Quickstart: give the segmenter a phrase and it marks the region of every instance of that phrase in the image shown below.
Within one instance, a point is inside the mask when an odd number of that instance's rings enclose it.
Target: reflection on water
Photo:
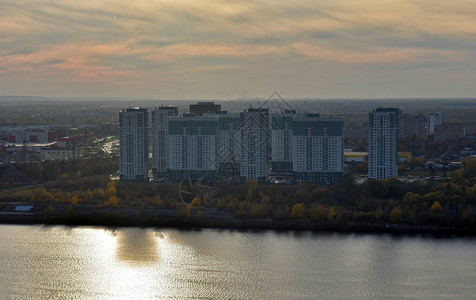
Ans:
[[[405,298],[416,299],[472,299],[476,293],[476,250],[476,239],[436,239],[416,237],[395,238],[387,235],[353,235],[296,233],[218,231],[214,230],[190,231],[140,229],[136,228],[112,230],[98,228],[23,226],[0,225],[0,299],[197,299],[371,299]]]
[[[157,237],[155,232],[151,230],[133,229],[124,229],[119,231],[115,234],[116,240],[116,258],[119,260],[131,263],[155,263],[159,262],[160,257],[159,255]]]

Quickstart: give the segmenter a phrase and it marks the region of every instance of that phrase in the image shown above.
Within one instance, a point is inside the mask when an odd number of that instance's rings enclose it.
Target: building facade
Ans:
[[[229,114],[224,111],[218,114],[218,143],[216,153],[217,151],[219,166],[219,175],[225,180],[239,178],[241,157],[241,121],[240,114]]]
[[[249,179],[253,179],[259,182],[264,182],[268,181],[269,157],[268,151],[270,130],[269,110],[262,108],[251,108],[241,114],[241,153],[240,176],[240,181],[245,182]]]
[[[436,112],[434,113],[430,113],[428,116],[428,133],[429,135],[433,135],[435,132],[435,127],[443,124],[443,113],[441,112]]]
[[[205,114],[215,114],[221,111],[221,106],[220,104],[216,104],[213,102],[199,102],[196,104],[191,104],[190,107],[190,113],[199,116],[201,116]]]
[[[284,112],[272,114],[271,146],[271,169],[273,173],[283,173],[288,174],[292,173],[292,139],[293,133],[292,128],[293,118],[296,113],[296,110],[284,110]]]
[[[7,141],[15,143],[47,143],[54,142],[54,138],[55,136],[53,131],[44,130],[36,129],[15,129],[7,131]]]
[[[321,116],[318,114],[301,114],[294,117],[292,125],[292,158],[293,178],[295,182],[303,182],[325,184],[330,184],[343,177],[343,117],[337,116]]]
[[[40,150],[40,156],[42,161],[49,160],[70,160],[75,159],[74,154],[75,154],[73,149],[61,148],[46,148],[48,149],[44,149]]]
[[[378,108],[369,113],[369,141],[368,148],[369,152],[368,163],[368,179],[385,179],[398,176],[398,172],[397,163],[398,159],[397,155],[398,149],[398,116],[399,112],[397,108]]]
[[[169,149],[168,131],[169,129],[169,117],[174,117],[178,116],[178,107],[170,106],[162,107],[155,108],[155,109],[151,111],[152,131],[152,173],[156,176],[163,176],[167,174],[168,165]]]
[[[218,120],[218,116],[196,116],[192,114],[184,114],[183,117],[169,117],[169,164],[168,169],[169,179],[177,182],[185,180],[199,180],[212,182],[217,180],[218,164],[218,158],[216,153]]]
[[[425,115],[421,114],[417,115],[405,115],[405,114],[400,117],[399,122],[399,127],[398,131],[399,137],[403,137],[414,136],[422,138],[427,138],[429,130],[429,117]]]
[[[130,108],[119,113],[120,139],[120,180],[148,180],[149,160],[148,124],[148,110],[145,108]]]

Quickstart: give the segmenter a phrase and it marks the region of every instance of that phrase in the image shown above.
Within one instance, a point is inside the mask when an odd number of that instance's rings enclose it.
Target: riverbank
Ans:
[[[476,228],[472,227],[461,228],[444,226],[432,225],[393,224],[385,223],[321,221],[315,222],[309,220],[289,219],[283,220],[240,218],[234,218],[235,210],[211,209],[204,208],[191,210],[190,217],[177,217],[177,211],[173,209],[129,207],[120,207],[114,208],[91,205],[76,205],[72,211],[67,204],[52,204],[8,203],[3,205],[0,211],[0,223],[7,224],[40,224],[78,226],[82,225],[93,226],[122,227],[191,228],[198,229],[205,228],[251,230],[280,230],[328,232],[367,233],[416,234],[428,234],[442,236],[456,235],[461,236],[476,236]]]

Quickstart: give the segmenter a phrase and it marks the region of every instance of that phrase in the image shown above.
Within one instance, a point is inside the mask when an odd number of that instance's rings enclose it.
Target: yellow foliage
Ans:
[[[195,197],[190,205],[192,207],[198,207],[202,206],[201,199],[198,195],[197,197]]]
[[[116,190],[114,186],[110,186],[112,187],[108,187],[107,190],[107,195],[108,197],[115,196],[116,194]]]
[[[34,189],[32,200],[32,202],[48,202],[52,200],[52,196],[50,192],[47,191],[43,188],[39,188],[35,190]]]
[[[177,206],[177,216],[180,217],[190,217],[191,212],[191,208],[190,206],[178,205]]]
[[[440,203],[437,201],[436,200],[430,208],[429,211],[431,215],[443,214],[443,210]]]
[[[325,220],[327,215],[327,211],[326,210],[321,203],[318,206],[314,205],[310,208],[310,217],[312,221],[316,221]]]
[[[160,195],[156,195],[153,197],[152,204],[154,206],[161,206],[162,204],[163,203]]]
[[[77,195],[75,195],[71,198],[71,202],[73,205],[77,205],[77,204],[79,201],[79,199]]]
[[[105,193],[103,189],[102,188],[98,188],[96,191],[96,197],[97,197],[102,200],[105,199]]]
[[[108,202],[111,207],[117,207],[118,203],[118,198],[115,196],[111,196],[110,198],[109,196],[109,200]]]
[[[329,210],[327,215],[327,219],[330,221],[331,221],[335,220],[336,216],[336,213],[334,207],[332,206]]]
[[[294,218],[300,219],[301,218],[305,215],[304,214],[305,209],[303,204],[301,203],[297,203],[293,205],[291,211],[291,217]]]
[[[390,219],[392,223],[398,223],[402,222],[402,212],[400,206],[395,206],[390,213]]]

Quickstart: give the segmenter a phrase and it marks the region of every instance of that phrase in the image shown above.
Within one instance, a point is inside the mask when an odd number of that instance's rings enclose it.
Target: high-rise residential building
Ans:
[[[190,107],[190,113],[199,116],[206,114],[213,114],[217,113],[221,111],[221,106],[220,104],[216,104],[213,102],[199,102],[196,104],[191,104]]]
[[[218,143],[216,152],[217,152],[219,164],[219,172],[221,179],[229,180],[230,179],[239,178],[240,171],[241,151],[241,121],[240,114],[229,114],[225,111],[222,111],[217,114],[219,120],[218,123]]]
[[[193,114],[185,114],[181,117],[169,117],[169,165],[168,169],[169,179],[174,181],[193,180],[199,180],[212,182],[217,180],[218,164],[216,151],[217,141],[218,116],[196,116]]]
[[[292,126],[293,118],[296,112],[295,110],[284,110],[283,112],[273,113],[272,115],[271,146],[271,170],[275,173],[292,173]]]
[[[398,131],[399,137],[416,136],[422,138],[426,138],[428,134],[428,129],[429,120],[428,116],[422,114],[416,115],[409,115],[403,114],[399,119],[399,129]]]
[[[397,161],[398,143],[398,116],[399,110],[396,108],[378,108],[369,113],[369,139],[368,150],[369,154],[368,159],[368,179],[386,179],[390,177],[397,177],[398,175]]]
[[[251,108],[241,114],[241,152],[240,179],[243,182],[252,179],[262,182],[268,181],[268,167],[269,157],[268,152],[270,129],[269,110],[262,108]]]
[[[325,184],[330,184],[343,177],[343,117],[337,116],[321,116],[318,114],[299,114],[294,117],[292,124],[292,157],[293,177],[295,182],[303,182]]]
[[[148,124],[148,110],[145,108],[130,108],[119,113],[120,139],[120,180],[146,180],[148,177],[149,161]]]
[[[168,167],[169,148],[168,131],[169,127],[168,123],[169,117],[178,116],[178,107],[170,106],[163,106],[153,109],[151,113],[152,125],[152,171],[155,177],[156,176],[166,175]]]
[[[437,112],[433,113],[430,113],[428,116],[428,134],[431,135],[435,133],[435,127],[443,124],[443,113],[441,112]]]

